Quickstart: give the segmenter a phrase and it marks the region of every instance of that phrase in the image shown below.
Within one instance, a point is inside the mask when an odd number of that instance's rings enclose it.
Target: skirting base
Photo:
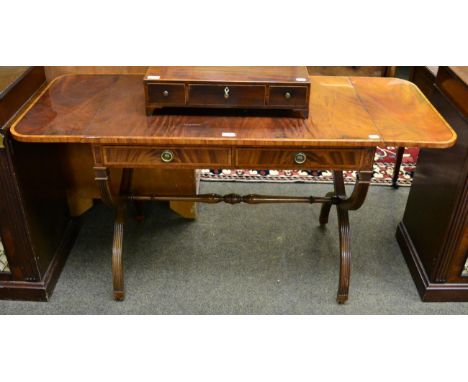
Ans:
[[[397,227],[396,237],[412,276],[422,301],[427,302],[468,302],[468,283],[434,283],[430,281],[414,245],[403,222],[401,222]]]
[[[0,299],[19,300],[42,301],[48,301],[51,295],[71,249],[79,231],[79,219],[71,219],[64,234],[62,241],[41,281],[35,282],[22,281],[4,280],[0,280]]]

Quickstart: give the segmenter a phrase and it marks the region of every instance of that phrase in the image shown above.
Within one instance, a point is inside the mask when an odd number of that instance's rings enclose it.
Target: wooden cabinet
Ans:
[[[306,67],[297,67],[150,67],[146,73],[144,80],[146,92],[146,110],[149,115],[153,113],[155,109],[178,106],[192,108],[260,109],[291,110],[292,114],[307,118],[310,86]]]
[[[417,169],[408,200],[403,220],[398,227],[397,237],[422,299],[426,301],[468,301],[468,273],[466,267],[468,252],[468,80],[468,67],[440,67],[436,77],[426,67],[415,67],[413,75],[413,79],[437,109],[451,125],[458,135],[456,145],[446,150],[438,150],[422,149],[418,161]]]
[[[27,68],[0,67],[0,237],[4,254],[3,260],[8,265],[0,270],[0,298],[13,299],[47,300],[53,289],[77,231],[77,223],[69,217],[59,158],[59,147],[55,145],[33,145],[21,143],[11,140],[9,133],[9,122],[22,107],[45,82],[44,69],[39,67]]]

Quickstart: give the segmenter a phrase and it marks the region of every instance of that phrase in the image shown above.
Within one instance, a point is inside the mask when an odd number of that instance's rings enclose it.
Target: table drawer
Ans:
[[[266,87],[261,85],[213,85],[193,84],[195,85],[189,85],[188,106],[213,106],[218,107],[222,106],[229,107],[239,106],[250,107],[263,107],[265,104],[265,97]]]
[[[346,170],[369,169],[372,167],[373,155],[373,150],[365,149],[316,149],[312,150],[290,149],[269,149],[241,148],[236,150],[235,160],[237,167],[254,168],[288,169],[295,168],[328,169],[342,169]]]
[[[157,166],[199,168],[214,166],[231,166],[231,150],[228,148],[197,148],[161,147],[148,147],[140,146],[134,147],[112,146],[105,146],[103,150],[104,164],[111,166],[116,166],[120,167],[129,166],[144,167]]]
[[[162,83],[160,84],[148,84],[148,104],[173,105],[185,105],[185,84],[166,84]]]
[[[303,107],[307,106],[307,98],[308,88],[305,86],[270,86],[269,95],[269,106]]]

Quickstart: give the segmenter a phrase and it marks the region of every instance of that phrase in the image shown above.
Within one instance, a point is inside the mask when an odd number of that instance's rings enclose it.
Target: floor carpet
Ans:
[[[369,314],[468,314],[468,303],[424,303],[420,300],[395,238],[396,227],[402,216],[409,188],[371,187],[367,202],[360,210],[350,214],[353,252],[350,298],[346,305],[338,305],[335,301],[338,278],[338,243],[336,214],[332,212],[329,226],[323,230],[318,226],[319,205],[199,205],[199,218],[195,221],[184,220],[172,212],[166,204],[152,204],[147,207],[147,218],[143,223],[130,219],[125,235],[124,250],[127,298],[122,302],[113,302],[111,290],[111,272],[112,212],[100,203],[83,217],[83,226],[50,302],[0,301],[0,312],[6,314]],[[298,184],[260,184],[203,182],[200,192],[225,192],[303,195],[322,195],[331,189],[329,185]]]

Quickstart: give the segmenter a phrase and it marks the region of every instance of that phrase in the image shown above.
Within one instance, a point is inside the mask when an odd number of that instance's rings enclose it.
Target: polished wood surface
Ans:
[[[396,67],[392,66],[307,66],[308,72],[310,75],[329,76],[353,76],[376,77],[391,77],[395,76]]]
[[[65,75],[88,74],[128,74],[141,75],[141,79],[144,76],[149,66],[46,66],[45,69],[46,77],[48,82],[52,81],[56,78]]]
[[[452,148],[445,150],[421,150],[418,160],[418,165],[409,195],[404,217],[398,228],[397,237],[422,299],[426,301],[468,301],[468,277],[462,274],[468,254],[468,120],[461,105],[467,101],[461,90],[468,84],[455,74],[451,67],[439,67],[436,79],[432,72],[422,67],[416,67],[413,76],[415,82],[456,131],[459,139]]]
[[[191,106],[224,107],[261,107],[265,105],[266,87],[261,85],[231,85],[227,88],[229,89],[228,98],[225,97],[225,90],[226,88],[224,84],[220,85],[191,84],[188,88],[188,97],[187,104]]]
[[[145,80],[153,80],[152,76],[159,76],[158,81],[171,82],[189,82],[193,81],[200,82],[206,82],[235,83],[239,82],[256,83],[274,83],[278,84],[293,83],[298,83],[297,78],[308,79],[308,74],[306,66],[284,66],[282,67],[274,66],[181,66],[162,66],[158,67],[149,67],[146,73]]]
[[[0,67],[0,132],[6,128],[5,123],[11,118],[20,110],[24,103],[32,97],[41,86],[45,85],[45,80],[44,69],[41,67]]]
[[[22,66],[9,66],[11,67],[0,66],[0,99],[2,99],[14,86],[18,81],[26,75],[26,73],[32,69],[32,67]]]
[[[273,146],[342,147],[359,146],[363,147],[388,146],[412,146],[442,148],[453,146],[457,135],[414,85],[404,80],[387,78],[309,77],[312,84],[309,119],[278,117],[224,116],[214,115],[159,115],[147,117],[145,113],[144,93],[140,77],[132,75],[71,75],[58,78],[53,82],[36,103],[11,130],[16,140],[31,142],[71,142],[113,144],[164,145],[211,145],[269,147]]]
[[[319,222],[326,224],[332,204],[337,207],[340,238],[340,273],[337,300],[340,304],[347,300],[350,280],[350,239],[348,211],[360,208],[366,196],[372,174],[373,156],[376,145],[405,145],[410,142],[416,146],[443,148],[453,145],[457,136],[414,85],[406,81],[383,78],[309,77],[312,87],[309,103],[310,114],[307,119],[280,116],[222,115],[203,112],[172,115],[165,114],[145,116],[145,97],[140,77],[131,75],[75,75],[61,77],[54,81],[37,102],[12,128],[15,139],[31,142],[86,143],[92,145],[94,162],[93,169],[104,202],[116,210],[113,253],[114,298],[121,300],[124,296],[122,249],[125,203],[129,201],[162,200],[240,203],[281,202],[324,203]],[[193,168],[221,162],[232,168],[248,162],[254,166],[287,166],[328,168],[335,171],[335,191],[323,197],[281,197],[257,195],[243,196],[230,194],[225,196],[136,194],[131,184],[135,167]],[[344,167],[358,170],[357,183],[350,197],[346,196],[341,171]],[[124,167],[119,193],[114,192],[111,180],[112,167]]]
[[[287,148],[277,149],[241,148],[234,151],[234,155],[233,162],[234,166],[241,168],[263,168],[267,169],[272,168],[278,169],[309,168],[320,168],[350,170],[360,170],[367,169],[369,163],[373,161],[374,150],[373,148],[365,150],[355,149],[328,149],[300,150],[296,149],[292,150]],[[296,155],[303,155],[304,159],[304,163],[297,163]]]
[[[465,118],[468,118],[468,67],[448,67],[440,66],[436,79],[436,85],[456,106]]]
[[[228,148],[190,148],[168,147],[155,148],[144,146],[104,146],[102,163],[110,167],[115,166],[123,167],[127,166],[138,167],[159,167],[163,166],[167,168],[192,168],[197,169],[211,166],[215,168],[231,167],[231,150]],[[171,153],[173,159],[169,162],[165,162],[163,158],[163,153]]]
[[[92,168],[93,160],[90,145],[75,144],[77,145],[63,145],[62,160],[66,169],[68,187],[67,191],[70,210],[73,216],[79,216],[92,207],[93,200],[100,197],[99,191],[95,183]],[[167,170],[166,169],[139,169],[134,172],[133,186],[148,193],[160,193],[187,194],[196,192],[198,185],[198,175],[192,170]],[[78,74],[129,74],[140,75],[142,79],[149,66],[45,66],[46,79],[49,83],[58,77],[65,75]],[[184,218],[195,219],[197,210],[196,204],[187,202],[171,201],[170,208]],[[121,173],[115,173],[111,178],[116,180],[113,186],[118,187]]]
[[[277,169],[308,168],[326,168],[356,170],[366,169],[373,159],[374,149],[318,149],[310,150],[281,148],[283,149],[276,149],[242,148],[236,149],[218,147],[188,148],[183,148],[175,146],[158,147],[142,146],[102,146],[96,145],[93,150],[99,150],[99,162],[108,167],[156,168],[177,169],[197,169],[206,167],[225,168],[262,168],[266,169],[273,168]],[[170,155],[171,161],[165,161],[163,155]]]
[[[145,88],[146,110],[148,115],[152,115],[156,109],[164,109],[175,106],[182,106],[188,108],[247,109],[275,110],[294,110],[294,116],[300,116],[304,118],[308,116],[308,103],[310,84],[306,67],[240,67],[216,66],[206,67],[188,66],[186,67],[150,67],[144,79]]]
[[[40,67],[18,68],[0,67],[2,94],[0,99],[0,236],[6,251],[10,272],[0,272],[0,298],[35,300],[47,300],[51,294],[67,256],[77,231],[76,222],[70,219],[67,207],[59,153],[57,145],[47,144],[42,145],[23,143],[12,140],[9,131],[10,124],[18,113],[26,107],[45,83],[44,69]]]

